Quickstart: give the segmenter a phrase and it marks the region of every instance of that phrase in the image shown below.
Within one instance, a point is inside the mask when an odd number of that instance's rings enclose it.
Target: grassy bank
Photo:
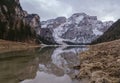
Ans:
[[[120,40],[118,40],[114,41],[105,43],[97,44],[98,45],[89,46],[90,49],[87,51],[80,54],[80,72],[78,77],[81,79],[87,78],[90,79],[90,83],[120,83]]]
[[[13,51],[24,50],[31,48],[38,47],[40,47],[40,45],[32,44],[24,43],[20,42],[16,42],[3,40],[0,39],[0,53]]]

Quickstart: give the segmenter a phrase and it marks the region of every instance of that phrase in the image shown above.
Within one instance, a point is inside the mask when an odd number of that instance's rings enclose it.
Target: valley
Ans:
[[[0,66],[0,83],[120,83],[120,21],[119,17],[115,20],[109,18],[116,18],[117,16],[113,15],[113,9],[112,9],[112,14],[109,14],[111,11],[108,10],[92,9],[89,13],[85,11],[72,12],[72,14],[66,16],[62,14],[57,14],[60,12],[55,9],[53,13],[55,12],[54,17],[44,20],[40,19],[43,18],[43,14],[45,18],[48,18],[52,13],[43,13],[43,11],[47,11],[50,12],[54,10],[48,10],[52,6],[52,9],[55,6],[59,7],[60,4],[65,5],[66,4],[62,4],[63,0],[61,0],[62,2],[58,5],[59,0],[52,0],[52,3],[47,1],[46,5],[46,0],[40,1],[42,0],[36,1],[38,0],[31,1],[27,4],[28,0],[23,1],[27,1],[21,6],[20,0],[0,0]],[[39,9],[39,14],[30,13],[22,8],[25,3],[25,7],[29,7],[31,5],[28,9],[33,11]],[[35,5],[39,6],[38,8],[33,7],[33,2],[40,2]],[[104,13],[101,14],[101,12],[109,12],[104,17]],[[100,17],[105,19],[106,16],[107,21],[103,21]],[[100,10],[94,15],[93,13],[97,10]],[[89,9],[85,7],[84,10]],[[51,5],[54,1],[54,5]],[[41,3],[43,5],[37,5]],[[80,5],[82,9],[82,4]],[[91,2],[93,3],[97,1]],[[110,6],[111,8],[111,3]],[[69,6],[64,6],[67,7]]]

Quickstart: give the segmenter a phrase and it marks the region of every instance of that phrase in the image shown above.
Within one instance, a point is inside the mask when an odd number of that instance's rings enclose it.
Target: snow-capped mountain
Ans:
[[[51,19],[46,21],[41,22],[41,28],[45,28],[47,29],[49,28],[52,33],[52,36],[49,36],[54,38],[52,39],[54,39],[56,43],[61,44],[81,44],[92,43],[90,42],[94,40],[103,34],[113,23],[112,21],[103,22],[99,20],[98,20],[96,16],[90,16],[84,13],[76,13],[71,16],[72,17],[67,18],[63,17],[59,17],[55,19]]]

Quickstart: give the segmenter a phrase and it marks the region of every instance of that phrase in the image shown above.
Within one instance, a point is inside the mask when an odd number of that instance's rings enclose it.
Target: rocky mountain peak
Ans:
[[[70,17],[69,17],[67,21],[71,24],[72,23],[77,23],[78,24],[81,20],[85,19],[83,18],[87,16],[87,14],[83,13],[76,13],[74,14]]]
[[[113,23],[115,22],[111,21],[106,21],[102,23],[107,26],[114,24]]]
[[[71,16],[72,17],[67,18],[63,17],[59,17],[55,19],[51,19],[43,22],[41,22],[41,28],[47,28],[45,29],[49,28],[52,32],[52,36],[50,37],[54,38],[55,41],[59,44],[64,44],[68,43],[75,44],[82,44],[91,43],[91,41],[97,38],[105,32],[113,23],[112,21],[104,22],[101,21],[97,19],[97,16],[91,16],[84,13],[76,13]]]
[[[66,22],[66,17],[58,17],[54,20],[61,23],[62,23]]]
[[[74,13],[71,17],[75,18],[81,16],[87,16],[87,14],[83,13]]]
[[[39,19],[41,18],[36,14],[28,14],[25,18],[28,23],[28,24],[34,28],[38,27],[40,22]]]
[[[46,21],[42,21],[41,24],[42,28],[47,28],[45,27],[50,28],[55,28],[62,24],[63,23],[67,22],[66,21],[66,17],[58,17],[54,19],[50,19]]]
[[[88,16],[88,15],[84,17],[84,20],[97,20],[97,16]]]

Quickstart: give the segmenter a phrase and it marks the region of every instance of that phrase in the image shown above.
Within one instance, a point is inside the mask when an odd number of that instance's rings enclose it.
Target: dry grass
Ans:
[[[95,45],[91,46],[88,47],[91,48],[87,51],[80,54],[80,60],[81,62],[80,67],[80,71],[79,78],[90,78],[91,82],[89,83],[120,83],[120,40],[115,40],[117,41],[108,42]]]
[[[23,50],[36,47],[40,47],[40,45],[32,44],[25,43],[19,42],[15,42],[3,40],[0,39],[0,53],[6,52],[13,51]]]

